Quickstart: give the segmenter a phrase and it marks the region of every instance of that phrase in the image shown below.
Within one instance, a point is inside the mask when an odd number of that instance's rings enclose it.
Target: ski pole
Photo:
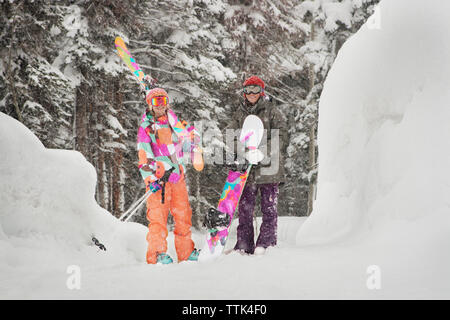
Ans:
[[[119,217],[119,220],[123,220],[122,219],[136,208],[136,206],[140,206],[141,205],[141,201],[150,193],[151,193],[151,190],[149,190],[134,203],[132,204],[128,210]]]
[[[138,200],[131,205],[128,210],[125,211],[119,218],[119,220],[121,220],[130,212],[141,202],[144,197],[145,197],[146,193],[145,194],[141,196]]]
[[[138,202],[134,207],[130,212],[127,218],[122,221],[126,222],[131,218],[146,201],[151,194],[156,192],[162,189],[162,203],[164,203],[164,193],[165,181],[161,186],[161,179],[153,183],[149,190],[144,196],[140,198]]]
[[[163,189],[162,194],[162,203],[164,203],[164,192],[165,182],[168,181],[170,175],[173,170],[173,168],[165,173],[163,177],[152,183],[148,191],[125,212],[118,220],[122,220],[128,213],[130,215],[124,220],[122,221],[128,221],[137,211],[147,199],[150,195],[151,194],[160,190]]]
[[[142,205],[143,204],[144,204],[152,192],[147,192],[144,196],[146,197],[142,199],[142,200],[136,207],[129,215],[124,221],[125,222],[127,222],[138,210]]]

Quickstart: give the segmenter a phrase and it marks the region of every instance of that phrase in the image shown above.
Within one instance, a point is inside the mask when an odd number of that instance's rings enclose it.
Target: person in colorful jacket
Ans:
[[[268,247],[277,245],[277,222],[278,212],[277,207],[279,191],[279,185],[285,182],[284,160],[283,153],[288,142],[287,128],[287,118],[265,97],[265,82],[257,76],[251,76],[243,82],[243,92],[244,100],[233,114],[231,123],[226,127],[230,129],[241,129],[244,119],[251,114],[258,116],[263,122],[265,132],[259,150],[265,150],[266,156],[264,160],[252,168],[238,206],[239,224],[237,230],[237,241],[234,250],[250,254],[263,254]],[[261,192],[261,198],[262,224],[260,228],[260,232],[255,245],[253,220],[253,216],[258,192]]]
[[[188,194],[185,181],[185,166],[182,160],[184,151],[188,151],[184,146],[198,142],[199,138],[197,133],[193,127],[181,122],[170,107],[168,94],[164,89],[154,88],[147,93],[146,100],[148,107],[142,119],[138,132],[138,143],[139,169],[148,190],[160,187],[159,183],[162,173],[170,174],[163,188],[149,196],[147,202],[147,218],[149,222],[149,231],[147,236],[148,246],[146,258],[148,264],[160,263],[165,264],[172,263],[173,259],[167,254],[167,221],[169,210],[172,215],[175,223],[174,233],[175,237],[175,246],[178,262],[189,260],[194,261],[198,260],[199,251],[194,248],[194,243],[191,237],[191,224],[192,211],[188,199]]]

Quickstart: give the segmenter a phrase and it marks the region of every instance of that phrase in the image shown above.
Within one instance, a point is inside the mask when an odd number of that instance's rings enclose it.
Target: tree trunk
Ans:
[[[309,145],[308,164],[309,172],[315,170],[316,162],[316,156],[315,158],[316,150],[316,138],[315,134],[316,124],[316,119],[313,120],[310,126],[309,139]],[[315,199],[315,179],[311,176],[309,180],[308,193],[308,208],[307,215],[309,216],[313,209],[313,203]],[[309,92],[311,93],[314,88],[315,82],[315,78],[314,65],[310,64],[309,67]],[[310,40],[314,41],[315,36],[314,19],[311,23],[311,29]],[[309,104],[316,103],[315,99],[311,100],[313,101],[309,101]]]
[[[83,81],[76,90],[76,100],[75,105],[76,103],[75,126],[75,149],[81,152],[85,157],[87,154],[87,138],[88,134],[87,129],[86,104],[87,106],[86,99],[86,91],[87,84]]]
[[[113,161],[114,165],[112,175],[112,197],[113,203],[112,212],[114,216],[119,217],[121,212],[123,212],[124,202],[122,171],[123,155],[123,150],[120,148],[114,148]],[[121,123],[123,122],[121,108],[123,97],[120,89],[120,83],[118,79],[113,80],[114,84],[111,104],[112,104],[117,112],[116,116],[117,120]],[[123,143],[122,134],[119,135],[115,142],[122,144]]]
[[[101,207],[106,208],[105,193],[106,189],[105,188],[106,181],[105,176],[105,154],[101,147],[103,146],[103,133],[102,129],[97,130],[97,146],[98,144],[97,153],[97,173],[98,177],[97,190],[97,200]],[[97,110],[97,123],[100,124],[102,123],[102,113]],[[104,99],[99,107],[101,108],[104,104]]]
[[[309,168],[310,172],[315,169],[316,164],[316,160],[315,153],[316,153],[315,146],[316,141],[315,132],[315,124],[313,124],[310,129],[309,138],[310,139],[309,144],[309,161],[308,159]],[[312,177],[311,177],[309,181],[308,192],[308,210],[307,215],[309,216],[311,213],[313,209],[313,203],[315,199],[316,179]]]
[[[23,122],[23,118],[18,104],[17,93],[16,88],[14,84],[14,77],[12,73],[11,66],[11,51],[12,44],[10,44],[9,52],[8,65],[8,76],[7,76],[11,94],[13,97],[13,102],[17,118],[22,124]]]

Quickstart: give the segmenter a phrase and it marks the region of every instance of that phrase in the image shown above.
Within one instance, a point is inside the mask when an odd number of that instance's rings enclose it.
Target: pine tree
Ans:
[[[248,75],[257,74],[266,81],[268,95],[273,98],[273,104],[287,116],[290,142],[286,152],[288,182],[283,186],[279,203],[279,215],[306,215],[311,210],[316,176],[317,144],[315,140],[318,116],[318,104],[324,80],[342,44],[367,20],[378,0],[253,1],[249,0],[191,0],[125,1],[109,0],[75,1],[66,0],[57,2],[39,1],[0,1],[0,23],[3,27],[0,34],[0,110],[22,122],[34,132],[47,147],[79,150],[93,165],[98,173],[97,202],[116,216],[144,193],[144,185],[136,167],[137,157],[135,145],[139,119],[147,106],[133,77],[114,51],[114,36],[122,36],[144,71],[157,78],[160,85],[168,91],[174,110],[181,118],[197,124],[204,133],[205,158],[216,159],[223,147],[222,131],[242,97],[242,82]],[[200,173],[188,166],[187,178],[195,225],[200,226],[206,208],[216,206],[227,172],[218,165],[209,165]],[[135,220],[147,224],[144,207]]]

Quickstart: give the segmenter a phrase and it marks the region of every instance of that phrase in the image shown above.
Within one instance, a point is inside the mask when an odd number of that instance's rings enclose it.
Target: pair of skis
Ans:
[[[148,75],[148,76],[143,72],[139,65],[128,50],[126,45],[124,41],[121,37],[115,37],[115,46],[118,54],[139,82],[141,89],[147,92],[156,86],[157,80]]]
[[[262,153],[257,149],[262,139],[264,129],[261,119],[253,115],[249,115],[244,121],[240,136],[240,140],[248,150],[247,153],[250,164],[245,172],[235,171],[230,170],[224,187],[221,195],[217,209],[211,208],[206,215],[206,223],[208,230],[203,248],[200,252],[199,261],[208,261],[220,256],[224,249],[228,238],[229,228],[253,164],[261,161]],[[156,79],[146,75],[129,52],[124,41],[121,37],[116,37],[115,44],[118,54],[136,78],[140,86],[146,93],[156,86]],[[136,203],[119,218],[127,222],[130,218],[152,193],[160,190],[150,188]],[[202,150],[197,146],[193,151],[192,155],[194,168],[198,171],[203,170],[203,163]],[[181,121],[178,125],[181,136],[185,136],[186,129]]]

